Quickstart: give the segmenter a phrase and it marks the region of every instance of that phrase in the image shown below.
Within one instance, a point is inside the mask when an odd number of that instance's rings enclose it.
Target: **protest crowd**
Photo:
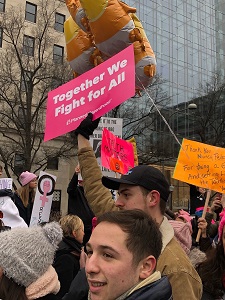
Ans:
[[[171,211],[168,207],[169,185],[163,173],[154,167],[146,165],[135,166],[125,174],[115,177],[103,176],[91,145],[89,139],[98,125],[99,119],[93,120],[93,116],[90,112],[70,137],[77,139],[79,163],[67,188],[68,198],[68,213],[57,222],[41,222],[37,224],[31,224],[32,212],[34,205],[38,179],[36,174],[26,171],[22,172],[19,178],[21,186],[15,193],[10,189],[0,189],[0,299],[5,300],[49,299],[78,300],[130,300],[134,299],[147,300],[191,299],[195,300],[225,299],[225,194],[218,192],[209,194],[206,189],[190,186],[196,197],[196,204],[202,196],[200,206],[195,208],[195,212],[191,214],[185,210]],[[111,190],[117,191],[116,199],[113,199]],[[208,193],[211,199],[207,202]],[[51,189],[47,185],[46,192]]]
[[[73,73],[74,80],[82,78],[75,83],[71,81],[49,92],[46,110],[46,126],[44,136],[44,142],[68,133],[72,145],[77,144],[77,164],[70,182],[66,182],[68,198],[68,212],[57,220],[49,221],[52,201],[56,177],[40,170],[40,175],[24,169],[18,177],[20,187],[13,191],[11,178],[7,178],[10,187],[5,188],[0,184],[0,300],[173,300],[214,300],[225,299],[225,196],[224,189],[224,149],[217,149],[219,153],[211,153],[211,147],[196,145],[185,139],[182,144],[173,177],[179,180],[182,172],[182,180],[190,186],[190,210],[182,208],[176,211],[169,210],[170,186],[163,172],[150,165],[138,165],[135,149],[132,143],[120,139],[120,144],[113,143],[113,134],[103,126],[101,145],[108,139],[110,145],[105,145],[105,155],[101,162],[107,162],[108,169],[115,172],[115,176],[104,176],[89,138],[97,128],[101,117],[128,99],[133,98],[152,84],[152,80],[156,73],[156,58],[143,27],[136,14],[136,9],[121,1],[89,1],[65,0],[70,15],[69,19],[61,21],[65,16],[59,13],[55,14],[55,29],[62,26],[65,36],[67,60]],[[209,164],[198,164],[198,169],[185,163],[201,152],[201,147],[207,147],[207,159],[216,159],[215,167],[217,171],[211,175]],[[45,86],[47,79],[43,80],[38,67],[35,71],[23,70],[23,85],[30,90],[30,73],[38,73],[38,82]],[[42,42],[26,35],[23,42],[23,54],[34,50],[34,41]],[[54,45],[53,58],[54,66],[63,60],[63,47]],[[37,6],[26,1],[26,7],[33,7],[27,14],[34,16],[33,10],[35,6],[35,24]],[[160,112],[153,99],[148,95],[152,105],[146,117],[154,110]],[[47,19],[48,24],[52,19],[43,14],[40,19]],[[24,33],[20,24],[16,22],[14,26]],[[29,108],[22,100],[23,109],[29,110]],[[53,76],[52,80],[62,82],[60,78]],[[11,34],[6,31],[5,43]],[[44,34],[37,39],[48,40]],[[35,65],[35,59],[31,58],[31,66]],[[44,87],[43,100],[48,90]],[[0,178],[4,168],[0,165]],[[51,64],[41,64],[48,69]],[[19,35],[12,40],[20,40]],[[31,119],[38,124],[36,117]],[[3,21],[1,35],[5,26]],[[39,53],[37,61],[43,55]],[[218,189],[212,189],[213,183]],[[3,95],[7,92],[8,83]],[[163,116],[164,123],[169,126]],[[132,153],[131,158],[126,152]],[[126,163],[120,158],[126,158]],[[88,76],[81,76],[88,72]]]

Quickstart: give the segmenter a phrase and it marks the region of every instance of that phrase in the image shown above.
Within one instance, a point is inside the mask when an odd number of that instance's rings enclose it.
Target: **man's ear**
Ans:
[[[152,206],[156,206],[160,201],[160,195],[158,191],[154,190],[153,190],[149,192],[147,196],[148,201],[151,207]]]
[[[151,275],[154,271],[156,266],[156,261],[155,257],[151,255],[151,256],[146,257],[148,258],[143,259],[140,267],[140,271],[139,278],[141,279],[145,279]]]

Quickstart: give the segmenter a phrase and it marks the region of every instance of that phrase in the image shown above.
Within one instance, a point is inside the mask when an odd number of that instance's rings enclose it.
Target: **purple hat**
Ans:
[[[169,189],[169,185],[165,177],[161,171],[151,166],[143,165],[139,165],[141,166],[137,166],[132,169],[126,174],[121,176],[121,178],[116,178],[104,176],[102,178],[102,182],[104,186],[110,189],[114,190],[118,190],[120,185],[121,184],[125,184],[132,185],[141,186],[150,191],[152,190],[156,190],[160,193],[160,197],[165,201],[167,201],[170,193]]]
[[[21,174],[19,178],[19,180],[22,185],[23,186],[24,186],[33,180],[37,178],[37,176],[33,173],[27,172],[29,171],[26,171],[22,173]]]

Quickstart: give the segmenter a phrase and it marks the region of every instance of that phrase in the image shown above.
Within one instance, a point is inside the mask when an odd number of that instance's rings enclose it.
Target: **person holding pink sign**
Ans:
[[[81,122],[75,133],[78,137],[78,155],[82,177],[84,180],[84,188],[87,199],[93,211],[97,217],[105,212],[115,210],[123,210],[140,209],[146,212],[159,224],[163,242],[163,247],[158,261],[156,270],[160,271],[164,275],[168,276],[172,289],[173,299],[178,300],[188,300],[201,299],[202,291],[202,284],[199,276],[188,258],[175,238],[173,229],[164,215],[167,201],[169,194],[169,185],[163,174],[157,169],[153,167],[144,165],[135,167],[126,174],[118,178],[103,177],[88,139],[98,124],[98,120],[92,121],[92,114],[88,114],[87,118]],[[113,189],[118,190],[119,196],[115,202],[112,198],[109,189]]]

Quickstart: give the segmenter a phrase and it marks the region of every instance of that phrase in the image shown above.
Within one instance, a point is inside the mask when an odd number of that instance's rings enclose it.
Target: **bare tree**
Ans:
[[[66,141],[66,136],[59,138],[52,142],[43,143],[43,138],[47,95],[50,90],[72,79],[71,69],[66,62],[53,60],[54,28],[55,13],[59,6],[65,4],[58,1],[50,1],[41,0],[38,5],[38,11],[36,24],[29,24],[25,21],[24,12],[16,5],[3,14],[0,25],[3,31],[3,47],[0,54],[0,101],[1,105],[0,116],[0,134],[2,135],[0,147],[0,158],[4,165],[7,176],[11,176],[11,172],[18,176],[18,171],[14,165],[15,155],[18,155],[21,165],[19,169],[36,171],[45,169],[49,158],[67,158],[71,156],[72,145]]]
[[[194,124],[194,132],[193,132],[196,137],[196,139],[204,143],[221,147],[225,147],[225,91],[225,83],[222,77],[219,72],[216,72],[210,82],[200,86],[200,89],[202,96],[196,98],[194,101],[198,106],[198,108],[195,113],[193,122]]]
[[[164,91],[162,87],[164,82],[160,76],[156,75],[151,85],[147,88],[145,92],[143,91],[140,98],[139,94],[118,106],[107,115],[111,117],[123,118],[123,139],[130,139],[131,137],[135,137],[137,144],[137,148],[138,154],[139,164],[153,163],[158,161],[158,148],[160,145],[156,142],[155,135],[157,130],[156,125],[156,121],[158,117],[158,113],[155,108],[156,107],[161,110],[164,107],[171,101],[166,91]]]

